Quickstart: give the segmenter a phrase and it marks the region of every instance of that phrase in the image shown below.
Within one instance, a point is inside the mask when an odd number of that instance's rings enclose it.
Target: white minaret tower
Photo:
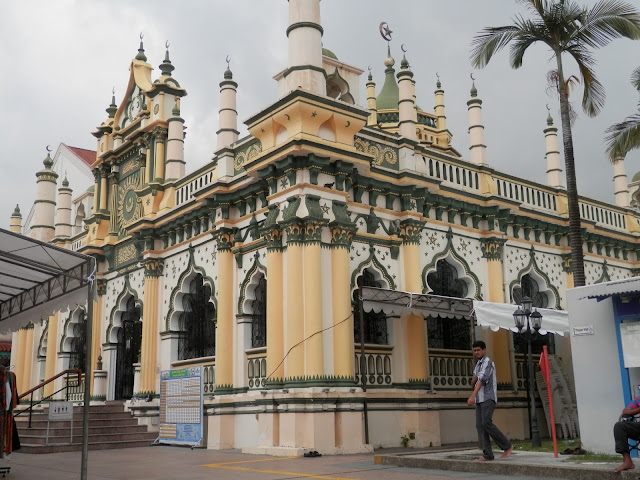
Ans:
[[[473,164],[486,165],[486,146],[484,136],[484,127],[482,115],[482,100],[477,97],[477,90],[473,82],[470,93],[471,97],[467,103],[468,107],[469,117],[470,153],[470,159]]]
[[[228,62],[228,67],[224,74],[224,79],[220,84],[220,99],[219,122],[219,129],[217,132],[217,150],[228,147],[238,139],[239,133],[237,126],[237,120],[238,116],[236,108],[237,92],[238,84],[233,79],[233,75]]]
[[[369,70],[368,81],[366,84],[367,92],[367,108],[370,113],[367,121],[367,125],[377,125],[377,102],[375,92],[375,87],[376,85],[373,81],[371,70]]]
[[[43,162],[44,168],[36,173],[37,181],[37,188],[36,199],[34,202],[34,213],[30,231],[30,236],[35,239],[45,242],[49,242],[54,236],[55,232],[54,224],[56,204],[56,189],[58,174],[52,170],[53,161],[48,153]]]
[[[172,110],[172,115],[168,120],[167,154],[165,175],[167,181],[175,180],[183,177],[185,173],[184,148],[184,119],[180,117],[179,98],[176,96],[175,104]]]
[[[547,126],[543,131],[545,136],[546,150],[545,156],[547,168],[547,182],[549,186],[557,188],[564,188],[564,181],[563,171],[561,165],[561,159],[558,144],[558,138],[557,134],[558,130],[553,124],[553,120],[549,112],[547,119]]]
[[[630,205],[629,199],[628,180],[624,163],[624,157],[618,157],[613,162],[613,168],[614,174],[613,178],[614,184],[614,193],[616,206],[624,207],[629,207]]]
[[[437,128],[442,131],[447,129],[446,122],[445,108],[444,97],[444,91],[441,87],[441,83],[438,77],[436,86],[435,95],[435,106],[434,110],[437,118]]]
[[[72,231],[71,216],[72,212],[71,208],[72,200],[72,189],[68,187],[70,186],[66,177],[62,182],[62,186],[58,190],[58,200],[55,221],[55,237],[60,238],[68,238],[72,236]]]
[[[289,25],[287,32],[289,47],[289,66],[285,74],[289,91],[293,91],[298,88],[317,95],[326,96],[326,88],[325,73],[322,63],[322,38],[323,32],[320,19],[320,0],[289,0]]]
[[[20,212],[19,206],[17,204],[11,217],[10,226],[10,231],[15,233],[22,234],[22,216]]]
[[[399,134],[406,138],[415,141],[417,140],[416,129],[415,87],[413,80],[413,73],[409,68],[409,64],[404,55],[401,64],[401,69],[396,75],[398,79],[399,97],[398,105],[399,113]]]

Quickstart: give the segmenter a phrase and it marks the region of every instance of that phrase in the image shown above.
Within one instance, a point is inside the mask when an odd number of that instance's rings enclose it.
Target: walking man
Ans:
[[[476,425],[478,437],[481,442],[483,453],[476,461],[489,461],[494,459],[491,443],[491,439],[495,440],[496,445],[504,451],[500,458],[507,458],[511,454],[513,447],[511,443],[492,421],[492,417],[497,401],[497,383],[495,365],[486,354],[486,344],[482,341],[475,341],[472,346],[474,358],[477,360],[471,385],[475,389],[468,399],[467,404],[476,408]]]

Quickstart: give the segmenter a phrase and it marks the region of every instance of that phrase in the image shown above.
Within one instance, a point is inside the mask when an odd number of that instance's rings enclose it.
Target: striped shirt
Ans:
[[[476,397],[476,403],[481,403],[487,400],[494,400],[497,404],[497,386],[495,364],[491,361],[489,357],[485,355],[484,357],[477,362],[473,373],[482,385]]]

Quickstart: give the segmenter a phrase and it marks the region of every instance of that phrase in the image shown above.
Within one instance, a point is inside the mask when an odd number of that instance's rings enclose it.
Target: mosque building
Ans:
[[[131,66],[125,97],[118,105],[113,97],[104,121],[94,132],[97,149],[89,167],[94,179],[90,189],[60,179],[48,155],[37,175],[37,196],[26,234],[97,258],[97,291],[90,319],[85,305],[33,322],[13,335],[13,363],[23,391],[65,369],[83,365],[85,322],[93,322],[92,370],[87,377],[94,401],[123,400],[143,423],[158,425],[160,371],[189,366],[203,366],[207,447],[274,453],[305,447],[325,453],[355,453],[377,446],[399,446],[401,437],[410,435],[414,447],[475,440],[474,411],[466,406],[473,366],[471,339],[484,338],[497,365],[500,396],[495,422],[509,422],[512,438],[528,437],[526,393],[523,388],[523,351],[519,338],[508,331],[474,329],[473,319],[361,312],[357,307],[358,285],[512,304],[529,295],[537,307],[566,309],[566,290],[574,286],[570,257],[567,199],[557,129],[550,115],[532,141],[546,142],[546,185],[493,168],[487,155],[480,92],[472,85],[468,100],[470,149],[462,154],[452,147],[443,85],[437,80],[433,98],[416,98],[416,79],[405,53],[398,64],[388,47],[384,80],[375,82],[370,72],[361,97],[362,69],[346,64],[322,45],[320,0],[289,0],[289,65],[275,76],[279,98],[265,100],[264,108],[244,121],[249,135],[239,138],[236,98],[243,93],[229,67],[220,81],[218,144],[211,161],[185,175],[183,98],[187,95],[167,51],[155,81],[142,42]],[[623,159],[614,163],[615,204],[580,196],[587,284],[631,277],[640,272],[640,215],[629,204],[638,201],[640,179],[628,184]],[[548,336],[543,339],[561,358],[571,378],[569,339]],[[366,373],[360,368],[360,320],[363,324]],[[11,230],[20,232],[24,227],[18,208],[11,218]],[[363,435],[363,398],[368,408],[368,442]],[[420,108],[434,102],[433,112]],[[360,387],[365,374],[366,392]]]

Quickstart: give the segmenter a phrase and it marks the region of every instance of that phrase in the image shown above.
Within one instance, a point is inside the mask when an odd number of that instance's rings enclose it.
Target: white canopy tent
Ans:
[[[0,229],[0,332],[15,331],[32,321],[47,317],[59,310],[64,310],[87,304],[87,318],[92,319],[93,291],[95,268],[95,260],[91,257],[87,256],[5,230]],[[83,444],[81,466],[81,479],[86,480],[87,476],[89,408],[83,408]],[[86,331],[86,363],[85,372],[89,372],[91,367],[91,330],[92,322],[88,320]],[[90,386],[86,382],[85,387],[84,404],[88,406],[90,399]]]
[[[457,298],[390,290],[373,287],[362,287],[363,307],[365,311],[383,311],[387,314],[400,314],[412,313],[420,315],[437,315],[447,317],[474,317],[478,326],[489,328],[495,331],[501,328],[516,331],[513,315],[516,306],[508,304],[481,301],[463,298]],[[537,309],[543,316],[544,330],[539,330],[541,334],[552,333],[564,335],[569,331],[567,311],[548,309]]]

